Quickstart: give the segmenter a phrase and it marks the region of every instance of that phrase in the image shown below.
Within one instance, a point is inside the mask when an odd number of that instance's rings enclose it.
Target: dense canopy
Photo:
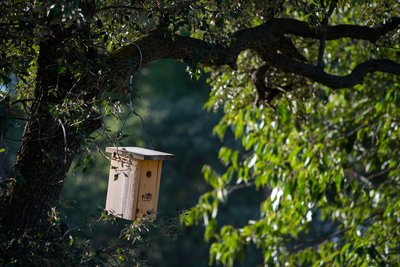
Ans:
[[[87,141],[96,142],[96,137],[108,138],[111,143],[122,138],[117,133],[115,139],[108,131],[103,118],[109,116],[119,117],[120,101],[113,101],[111,95],[124,99],[133,99],[138,93],[131,82],[144,65],[161,58],[170,58],[184,61],[193,80],[207,73],[212,90],[205,106],[208,110],[223,110],[224,115],[213,131],[222,139],[231,130],[242,148],[221,147],[219,156],[226,169],[226,173],[218,173],[207,165],[203,168],[205,180],[213,189],[200,196],[198,204],[182,216],[182,221],[189,225],[202,221],[205,226],[205,239],[210,242],[210,264],[216,261],[228,266],[245,259],[249,247],[254,246],[262,255],[264,266],[340,265],[369,266],[394,266],[399,260],[400,165],[399,156],[400,22],[398,1],[261,1],[201,0],[173,1],[169,0],[109,1],[93,0],[67,1],[25,1],[11,0],[2,2],[0,9],[0,82],[13,87],[12,91],[1,91],[0,106],[0,138],[16,123],[12,108],[20,105],[25,113],[22,119],[26,121],[21,147],[11,173],[2,186],[0,209],[1,233],[8,240],[25,234],[42,237],[44,224],[56,205],[67,173],[75,156],[83,152]],[[247,225],[220,225],[220,207],[229,206],[231,193],[251,186],[264,192],[264,199],[260,204],[259,218],[247,218]],[[11,255],[9,250],[2,249],[4,255]]]

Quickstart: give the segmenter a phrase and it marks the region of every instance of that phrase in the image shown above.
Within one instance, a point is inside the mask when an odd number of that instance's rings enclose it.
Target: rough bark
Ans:
[[[7,169],[6,168],[7,164],[6,163],[7,158],[6,157],[6,153],[2,152],[4,153],[0,153],[0,182],[6,178]],[[0,149],[6,149],[6,147],[5,143],[1,140],[0,141]]]
[[[50,106],[63,100],[67,94],[76,91],[82,90],[80,83],[68,72],[64,75],[59,75],[58,61],[63,55],[64,49],[60,49],[63,40],[69,37],[70,33],[61,27],[55,27],[53,36],[45,42],[41,43],[37,65],[38,67],[34,100],[31,109],[31,113],[24,132],[21,146],[13,168],[15,173],[7,182],[8,190],[3,194],[0,204],[0,215],[1,229],[4,234],[9,236],[16,235],[26,229],[33,229],[32,234],[38,231],[38,226],[46,226],[48,215],[57,204],[65,178],[74,157],[78,151],[84,135],[93,131],[99,127],[98,121],[93,117],[86,120],[79,130],[61,117],[57,118],[48,110]],[[54,89],[53,93],[49,93],[49,89]]]

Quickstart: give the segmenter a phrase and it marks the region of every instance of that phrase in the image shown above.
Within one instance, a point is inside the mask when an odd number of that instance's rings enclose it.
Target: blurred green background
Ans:
[[[113,137],[121,129],[123,121],[127,118],[121,133],[130,135],[120,142],[118,146],[137,146],[151,149],[150,138],[155,150],[175,154],[175,159],[163,162],[158,208],[157,220],[164,216],[178,216],[178,211],[188,209],[196,204],[199,197],[209,189],[203,177],[201,170],[204,164],[210,165],[219,172],[224,173],[224,166],[219,163],[218,156],[220,148],[223,144],[240,150],[240,144],[236,145],[232,134],[228,134],[223,142],[211,133],[222,114],[209,113],[202,108],[209,96],[210,88],[206,82],[207,76],[203,75],[199,81],[192,80],[186,70],[185,64],[175,60],[166,59],[157,61],[143,67],[133,80],[134,87],[138,89],[138,97],[133,102],[134,109],[143,119],[148,136],[139,117],[133,114],[128,115],[130,109],[128,105],[129,101],[126,95],[110,95],[110,97],[121,101],[123,109],[122,120],[118,121],[114,118],[105,119],[105,124]],[[86,148],[92,155],[85,173],[83,167],[71,168],[63,188],[61,199],[65,216],[62,220],[66,222],[70,230],[83,225],[88,221],[96,220],[100,215],[99,207],[105,207],[110,162],[99,153],[94,145],[90,145]],[[175,241],[166,237],[159,238],[146,247],[139,247],[137,254],[141,259],[145,259],[153,266],[209,266],[209,244],[204,241],[204,229],[200,222],[198,226],[180,228],[182,235]],[[259,218],[259,204],[263,196],[262,190],[254,195],[254,188],[245,188],[234,192],[229,197],[229,207],[222,207],[220,225],[231,225],[238,227],[247,224],[247,220]],[[116,227],[108,223],[100,223],[93,226],[91,230],[84,228],[71,231],[71,235],[82,241],[87,239],[96,247],[114,245],[121,231],[130,221],[120,219]],[[254,266],[263,260],[261,253],[254,247],[247,252],[251,255],[242,266]],[[15,158],[20,142],[8,140],[10,148],[8,155],[10,166]],[[102,151],[113,144],[104,139],[97,144]],[[8,137],[21,135],[23,130],[22,126],[8,133]]]

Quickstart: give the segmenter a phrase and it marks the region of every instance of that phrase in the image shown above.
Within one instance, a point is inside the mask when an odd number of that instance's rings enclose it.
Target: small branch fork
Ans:
[[[333,1],[332,1],[329,7],[327,14],[325,14],[322,22],[323,30],[322,36],[320,42],[319,50],[318,54],[317,67],[322,68],[323,68],[323,59],[325,47],[325,43],[327,34],[328,26],[328,21],[333,12],[337,5],[337,2],[339,2],[335,0]],[[324,1],[321,1],[322,7],[325,8],[325,4]]]
[[[297,242],[301,242],[301,244],[295,246],[289,251],[290,253],[297,250],[310,245],[316,243],[315,247],[317,247],[321,246],[327,242],[331,239],[348,231],[352,229],[353,228],[347,227],[349,228],[344,228],[337,231],[324,238],[309,240],[291,240]]]
[[[269,83],[265,76],[266,72],[270,69],[270,66],[265,62],[259,66],[259,68],[252,73],[251,79],[256,90],[256,94],[255,105],[264,104],[262,105],[267,106],[273,110],[275,110],[271,103],[278,95],[289,92],[289,91],[293,90],[294,86],[299,84],[299,82],[295,82],[284,86],[272,88],[265,85]]]

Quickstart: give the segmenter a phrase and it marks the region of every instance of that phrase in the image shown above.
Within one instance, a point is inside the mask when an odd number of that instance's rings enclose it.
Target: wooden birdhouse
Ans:
[[[157,208],[160,183],[162,164],[162,160],[167,160],[174,159],[175,155],[147,149],[135,147],[107,147],[106,152],[112,153],[111,160],[111,164],[108,187],[106,209],[118,217],[130,220],[136,220],[136,218],[143,216],[149,217],[149,211],[152,215],[155,220]]]

